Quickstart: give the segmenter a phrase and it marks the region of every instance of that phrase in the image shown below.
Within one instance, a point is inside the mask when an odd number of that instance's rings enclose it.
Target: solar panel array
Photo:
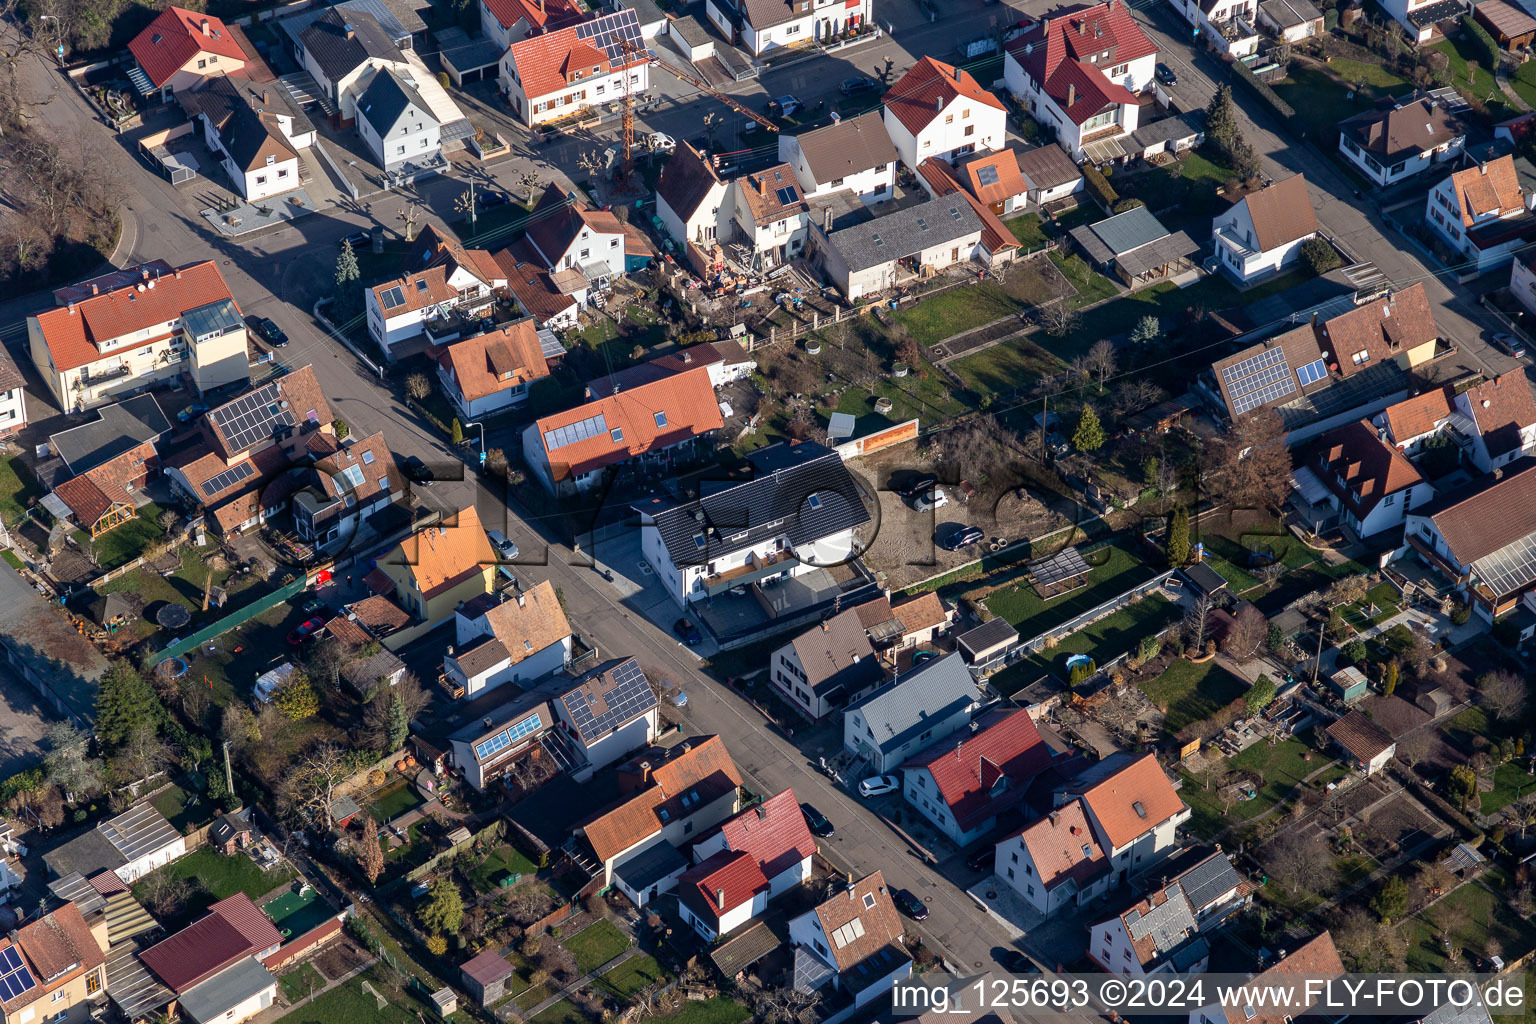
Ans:
[[[583,740],[599,739],[657,706],[656,696],[636,661],[629,659],[614,668],[604,677],[599,677],[588,684],[566,694],[562,700]],[[607,708],[600,713],[596,712],[597,697],[587,692],[594,686],[600,689],[610,679],[612,686],[601,694]]]
[[[789,205],[795,203],[798,199],[798,193],[794,186],[785,186],[776,190],[776,195],[778,200],[781,205]]]
[[[576,38],[589,41],[601,47],[609,61],[622,64],[626,58],[626,47],[619,42],[621,38],[633,49],[650,56],[644,45],[638,16],[634,10],[626,8],[612,15],[602,17],[576,25]]]
[[[1296,375],[1300,385],[1304,387],[1316,382],[1325,378],[1327,374],[1325,361],[1321,358],[1296,369]]]
[[[9,1001],[36,987],[36,982],[30,970],[22,961],[19,950],[14,946],[10,946],[0,951],[0,1001]]]
[[[386,309],[391,309],[403,305],[405,301],[402,288],[398,286],[389,289],[382,293],[381,298],[381,302]]]
[[[995,185],[999,183],[999,174],[997,168],[991,165],[987,165],[977,169],[977,179],[980,184],[986,186]]]
[[[547,431],[543,434],[547,451],[553,451],[570,444],[596,436],[609,431],[604,414],[599,414],[572,424]]]
[[[1296,385],[1292,374],[1286,362],[1283,349],[1277,346],[1225,368],[1221,373],[1235,413],[1242,414],[1295,393]]]
[[[475,751],[478,758],[483,761],[512,745],[514,741],[539,730],[542,726],[541,718],[538,713],[534,713],[516,724],[475,745]]]
[[[1529,534],[1474,562],[1473,569],[1478,578],[1498,596],[1515,593],[1536,580],[1536,534]]]
[[[212,497],[230,487],[254,475],[255,469],[251,463],[243,462],[212,477],[203,484],[203,490],[206,497]]]
[[[1090,568],[1075,545],[1046,558],[1030,564],[1029,571],[1039,585],[1050,586],[1088,573]]]
[[[271,438],[279,428],[296,426],[292,412],[282,406],[280,391],[276,384],[270,384],[214,410],[209,414],[217,425],[231,449],[237,451],[245,450],[260,441]]]

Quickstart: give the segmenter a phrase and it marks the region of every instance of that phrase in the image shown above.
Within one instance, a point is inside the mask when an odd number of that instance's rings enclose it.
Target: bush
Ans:
[[[428,937],[426,941],[426,946],[429,952],[436,956],[441,956],[445,954],[447,950],[447,943],[445,937],[439,934],[435,934]]]
[[[1321,236],[1315,236],[1304,241],[1300,248],[1301,259],[1314,275],[1322,275],[1342,265],[1342,259],[1332,245]]]
[[[1247,711],[1251,713],[1257,713],[1273,701],[1276,695],[1276,687],[1273,681],[1266,675],[1261,674],[1250,688],[1243,699]]]
[[[1464,624],[1469,621],[1471,614],[1471,606],[1469,602],[1466,602],[1457,604],[1451,613],[1450,618],[1454,625],[1459,626]]]
[[[1097,669],[1095,664],[1091,659],[1086,662],[1077,664],[1072,667],[1069,674],[1069,686],[1075,686],[1091,677]]]
[[[1340,650],[1340,658],[1352,665],[1357,665],[1364,661],[1367,655],[1367,649],[1363,640],[1355,639],[1345,644]]]
[[[1288,123],[1292,123],[1296,117],[1295,112],[1271,87],[1258,79],[1247,65],[1239,61],[1232,65],[1236,72],[1237,79],[1245,85],[1263,100],[1279,116]]]
[[[1339,17],[1338,9],[1329,9],[1324,14],[1324,23],[1325,31],[1331,33],[1338,27]]]
[[[1471,14],[1461,16],[1460,23],[1464,34],[1476,52],[1475,58],[1481,67],[1491,72],[1496,71],[1499,65],[1499,49],[1493,38]]]
[[[1136,208],[1142,207],[1146,205],[1144,201],[1138,198],[1129,198],[1120,200],[1114,207],[1112,211],[1116,214],[1124,213]]]
[[[344,440],[350,435],[350,427],[344,420],[337,418],[332,421],[332,427],[337,440]]]
[[[1091,163],[1084,163],[1081,168],[1084,177],[1085,189],[1095,201],[1106,210],[1112,210],[1119,198],[1118,194],[1101,171]]]
[[[1137,655],[1143,662],[1149,661],[1157,656],[1161,652],[1162,639],[1156,635],[1150,635],[1141,639],[1138,645]]]

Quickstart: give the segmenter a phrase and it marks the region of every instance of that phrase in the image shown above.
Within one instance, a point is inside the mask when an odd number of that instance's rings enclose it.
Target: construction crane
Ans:
[[[628,39],[616,34],[612,37],[625,57],[644,56],[651,65],[659,67],[681,81],[691,85],[770,131],[779,132],[779,127],[770,119],[757,113],[735,99],[714,89],[696,76],[663,60],[647,49],[636,45]],[[622,121],[623,152],[624,166],[626,175],[631,164],[634,129],[633,100],[630,89],[630,76],[625,68]]]

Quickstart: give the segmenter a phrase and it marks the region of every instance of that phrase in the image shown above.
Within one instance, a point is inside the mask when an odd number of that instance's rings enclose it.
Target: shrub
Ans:
[[[1257,713],[1273,701],[1276,695],[1276,687],[1273,681],[1266,675],[1261,674],[1253,684],[1243,698],[1247,712]]]
[[[1107,210],[1113,209],[1119,198],[1118,194],[1110,184],[1108,180],[1099,168],[1090,163],[1084,163],[1081,168],[1084,177],[1085,189],[1096,202]]]
[[[1329,9],[1324,14],[1324,26],[1326,31],[1330,33],[1337,28],[1339,20],[1339,14],[1337,9]]]
[[[1304,241],[1300,248],[1301,258],[1314,275],[1322,275],[1342,265],[1342,259],[1332,245],[1325,239],[1320,236],[1315,236]]]
[[[1127,198],[1121,200],[1114,205],[1113,210],[1114,214],[1120,214],[1136,208],[1142,207],[1146,205],[1144,201],[1138,198]]]
[[[1458,626],[1463,625],[1470,619],[1471,613],[1471,606],[1469,602],[1458,603],[1453,610],[1450,617],[1453,624]]]
[[[1156,635],[1149,635],[1139,641],[1137,654],[1144,662],[1155,658],[1161,651],[1162,639]]]
[[[1091,660],[1077,664],[1072,667],[1069,674],[1069,686],[1075,686],[1091,677],[1097,669],[1095,663]]]
[[[332,421],[332,426],[335,436],[339,440],[344,440],[350,435],[350,427],[344,420],[337,418]]]
[[[1476,53],[1476,60],[1481,67],[1491,72],[1495,71],[1499,65],[1499,49],[1493,38],[1471,14],[1461,16],[1460,22],[1464,35]]]
[[[1247,65],[1240,61],[1233,64],[1237,79],[1261,98],[1276,114],[1289,123],[1295,118],[1295,111],[1268,85],[1258,79]]]
[[[1367,655],[1367,649],[1364,641],[1356,639],[1348,642],[1340,649],[1340,657],[1352,665],[1356,665],[1364,661]]]
[[[447,943],[445,937],[439,934],[435,934],[428,937],[426,941],[426,946],[429,952],[436,956],[441,956],[445,954],[447,950]]]

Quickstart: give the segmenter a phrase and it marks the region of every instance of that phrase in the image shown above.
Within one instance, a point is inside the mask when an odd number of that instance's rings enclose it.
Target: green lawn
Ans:
[[[1529,105],[1536,109],[1536,62],[1525,61],[1511,77],[1511,84],[1517,94]]]
[[[1122,198],[1139,198],[1160,217],[1160,222],[1172,232],[1200,221],[1208,234],[1210,218],[1222,211],[1227,204],[1216,194],[1216,189],[1235,177],[1233,170],[1215,163],[1199,152],[1191,150],[1173,163],[1133,173],[1119,172],[1110,182]]]
[[[1408,971],[1442,973],[1452,970],[1437,939],[1439,928],[1434,924],[1436,908],[1445,904],[1454,904],[1467,910],[1468,924],[1454,935],[1454,943],[1473,955],[1484,956],[1491,939],[1497,941],[1505,957],[1519,957],[1536,945],[1536,927],[1521,918],[1504,897],[1498,896],[1474,882],[1463,885],[1445,897],[1441,904],[1403,922],[1404,935],[1408,938],[1407,967]]]
[[[882,377],[874,387],[874,394],[860,387],[849,387],[838,396],[836,407],[822,407],[823,415],[833,412],[849,413],[861,421],[857,426],[861,431],[867,426],[883,426],[882,419],[892,424],[915,418],[927,423],[954,418],[971,410],[970,406],[958,395],[951,382],[929,364],[925,369],[926,376],[911,374],[904,378]],[[874,412],[875,398],[890,398],[892,410],[883,416]]]
[[[1441,727],[1446,737],[1468,754],[1474,752],[1474,738],[1480,736],[1492,739],[1496,737],[1492,722],[1484,709],[1474,706],[1465,709],[1453,717],[1450,722]]]
[[[559,1001],[530,1019],[530,1024],[588,1024],[588,1019],[569,999]]]
[[[1536,777],[1527,772],[1523,761],[1517,762],[1512,761],[1499,766],[1494,771],[1494,789],[1481,795],[1480,812],[1491,816],[1515,801],[1517,794],[1529,794],[1536,786]]]
[[[977,284],[954,287],[938,295],[920,301],[894,314],[894,319],[908,329],[914,339],[923,345],[932,345],[960,333],[1015,314],[1020,306],[999,284],[987,281]]]
[[[1177,657],[1160,677],[1142,687],[1148,698],[1165,711],[1165,731],[1171,735],[1192,724],[1208,717],[1246,692],[1248,683],[1218,665],[1214,659],[1199,664]]]
[[[2,457],[0,461],[0,519],[8,526],[15,526],[29,506],[43,496],[44,490],[28,468],[16,457]]]
[[[1293,737],[1271,747],[1265,740],[1255,744],[1228,760],[1227,766],[1256,784],[1257,797],[1234,804],[1230,817],[1223,814],[1216,789],[1205,790],[1201,781],[1187,774],[1180,794],[1193,811],[1188,828],[1193,833],[1209,839],[1230,824],[1251,820],[1286,798],[1306,775],[1325,769],[1309,786],[1316,788],[1343,777],[1346,769],[1330,757],[1319,754],[1301,740]],[[1310,760],[1302,759],[1310,753]]]
[[[1011,394],[1028,387],[1040,377],[1059,371],[1061,364],[1057,358],[1028,338],[1016,338],[993,346],[980,352],[952,361],[949,366],[977,395],[996,395]]]
[[[375,821],[382,824],[421,805],[426,802],[408,780],[402,779],[394,785],[383,790],[370,799],[367,806]]]
[[[1031,213],[1011,218],[1005,222],[1025,252],[1037,249],[1048,242],[1049,238],[1045,232],[1039,215]]]
[[[665,978],[666,973],[655,959],[647,955],[636,955],[598,978],[595,983],[597,987],[621,1000],[627,1000]]]
[[[1479,65],[1475,73],[1469,77],[1469,59],[1476,60],[1476,52],[1464,33],[1460,38],[1443,40],[1427,48],[1445,54],[1448,59],[1454,87],[1466,97],[1486,104],[1488,118],[1494,122],[1514,116],[1516,112],[1507,103],[1493,76],[1491,69]]]
[[[690,1001],[673,1014],[649,1018],[649,1024],[741,1024],[751,1017],[751,1011],[741,1004],[725,996],[717,996],[708,1000]]]
[[[186,916],[191,919],[213,902],[243,892],[254,900],[295,878],[297,874],[285,865],[266,872],[256,866],[250,858],[243,855],[225,856],[215,851],[212,847],[204,846],[160,869],[160,873],[187,880],[204,891],[202,896],[189,899]],[[133,886],[135,896],[143,902],[147,891],[146,878]]]
[[[1051,672],[1065,679],[1065,661],[1070,654],[1090,654],[1101,664],[1132,649],[1144,636],[1161,631],[1179,620],[1179,607],[1154,593],[1067,637],[1054,649],[1039,652],[1006,669],[991,680],[992,686],[1007,695]]]
[[[186,834],[213,819],[214,807],[198,793],[189,793],[179,786],[174,785],[155,796],[151,802],[181,833]]]
[[[1312,65],[1293,64],[1289,76],[1273,86],[1276,93],[1300,115],[1308,126],[1308,133],[1322,145],[1329,145],[1338,122],[1372,107],[1378,98],[1411,90],[1410,83],[1383,66],[1335,58],[1326,70]]]
[[[279,977],[284,996],[290,1004],[306,997],[313,991],[320,989],[326,982],[312,964],[305,963]]]
[[[279,1024],[419,1024],[416,1001],[412,996],[397,997],[382,980],[377,966],[320,995],[305,1005],[281,1018]],[[372,995],[361,988],[366,980],[382,998],[383,1005]],[[453,1016],[452,1020],[468,1020],[467,1015],[460,1013]]]
[[[24,564],[20,557],[15,554],[16,553],[8,548],[0,552],[0,559],[4,560],[6,564],[19,571],[24,568]]]
[[[1112,297],[1119,293],[1119,288],[1113,281],[1093,271],[1079,255],[1064,255],[1054,251],[1050,256],[1051,261],[1078,293],[1072,303],[1075,307],[1080,308]]]
[[[90,552],[94,561],[105,571],[117,568],[141,556],[150,545],[164,537],[165,531],[159,526],[160,507],[150,502],[137,510],[137,517],[93,539],[82,532],[76,532],[76,538],[84,549]]]
[[[1385,621],[1400,612],[1401,595],[1390,582],[1384,581],[1368,591],[1365,599],[1345,606],[1341,611],[1346,622],[1358,629],[1362,630]],[[1375,611],[1369,611],[1374,605]]]
[[[1022,577],[1012,585],[995,590],[984,602],[994,616],[1003,617],[1019,631],[1021,638],[1032,638],[1121,594],[1155,575],[1154,571],[1125,548],[1105,546],[1082,553],[1091,566],[1084,588],[1043,601],[1032,585]]]
[[[630,944],[629,938],[608,920],[599,920],[576,934],[565,939],[562,944],[576,957],[579,973],[587,973],[607,963],[626,950]]]
[[[538,867],[510,845],[503,844],[487,855],[485,859],[468,873],[469,880],[477,891],[488,892],[498,885],[502,878],[515,874],[525,877],[530,877],[536,873]]]

